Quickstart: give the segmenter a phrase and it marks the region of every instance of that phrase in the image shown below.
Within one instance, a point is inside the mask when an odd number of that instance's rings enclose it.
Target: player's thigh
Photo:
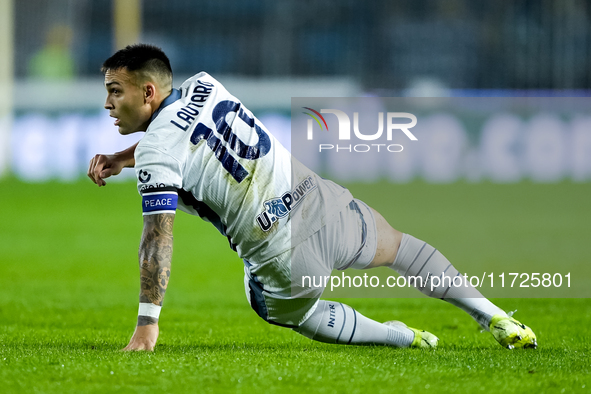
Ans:
[[[394,262],[402,237],[402,233],[391,226],[380,213],[369,206],[374,218],[376,227],[377,246],[375,255],[373,261],[365,268],[372,268],[381,266],[390,265]]]
[[[392,264],[394,260],[401,240],[402,234],[389,225],[383,216],[359,199],[354,199],[349,206],[341,211],[338,220],[326,225],[323,230],[326,234],[326,242],[323,248],[329,254],[323,258],[331,264],[331,269],[343,270],[348,268],[363,269]]]

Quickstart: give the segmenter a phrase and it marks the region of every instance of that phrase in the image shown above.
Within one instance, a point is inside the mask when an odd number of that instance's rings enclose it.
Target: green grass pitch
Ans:
[[[159,342],[154,353],[123,353],[118,350],[126,345],[135,325],[139,287],[137,251],[142,224],[140,200],[132,183],[111,183],[101,190],[86,180],[71,184],[27,185],[10,178],[0,181],[0,268],[0,392],[104,393],[109,392],[329,392],[355,393],[378,392],[584,392],[590,390],[591,304],[588,299],[496,299],[497,304],[507,310],[518,310],[516,317],[532,327],[538,336],[539,349],[532,351],[509,351],[502,348],[462,312],[439,300],[408,298],[350,299],[344,301],[365,315],[381,321],[397,319],[440,336],[440,348],[430,351],[373,347],[350,347],[315,343],[286,329],[266,324],[248,306],[244,296],[242,263],[212,226],[181,213],[177,214],[172,275],[161,318]],[[396,227],[428,241],[443,251],[458,268],[466,269],[475,264],[559,270],[565,262],[586,266],[590,264],[591,184],[536,185],[525,183],[510,185],[471,184],[429,185],[418,182],[406,185],[349,185],[354,194],[376,208]]]

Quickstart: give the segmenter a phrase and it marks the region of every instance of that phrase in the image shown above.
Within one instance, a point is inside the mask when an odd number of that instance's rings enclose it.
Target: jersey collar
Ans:
[[[175,102],[181,98],[181,94],[180,90],[173,88],[171,94],[163,100],[163,101],[159,107],[150,118],[150,122],[152,122],[160,113],[164,108]]]

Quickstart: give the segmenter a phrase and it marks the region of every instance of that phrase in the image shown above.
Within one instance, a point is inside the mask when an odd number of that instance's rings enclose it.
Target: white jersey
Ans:
[[[353,199],[346,189],[323,179],[294,159],[291,155],[236,97],[232,96],[219,82],[206,73],[202,72],[187,80],[165,100],[152,118],[150,125],[135,151],[135,168],[138,181],[138,191],[142,194],[144,215],[174,211],[177,207],[183,211],[211,222],[224,235],[228,237],[231,246],[243,258],[255,263],[260,263],[287,250],[301,242],[320,229],[329,217],[334,216]]]

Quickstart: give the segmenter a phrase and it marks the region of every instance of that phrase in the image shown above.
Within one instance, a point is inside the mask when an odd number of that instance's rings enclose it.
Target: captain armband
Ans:
[[[178,201],[178,194],[175,188],[161,188],[142,192],[142,200],[143,216],[147,215],[167,213],[175,213]]]

